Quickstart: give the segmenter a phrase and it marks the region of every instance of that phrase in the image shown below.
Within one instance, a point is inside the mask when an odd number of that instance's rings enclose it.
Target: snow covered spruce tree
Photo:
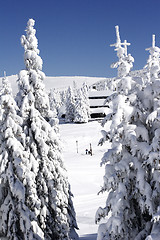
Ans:
[[[150,54],[146,65],[145,64],[143,75],[142,75],[144,79],[143,81],[147,83],[151,81],[153,77],[153,79],[155,79],[159,78],[160,66],[160,52],[159,47],[155,46],[155,35],[152,35],[152,46],[151,48],[147,48],[146,51],[149,51]]]
[[[132,54],[127,54],[127,46],[130,46],[130,42],[129,44],[126,40],[122,43],[120,38],[119,31],[119,26],[115,26],[117,39],[117,42],[114,44],[109,45],[112,46],[116,47],[115,50],[116,52],[117,50],[117,56],[119,60],[111,65],[111,68],[118,68],[118,77],[122,77],[127,75],[130,71],[133,66],[134,58],[130,55]]]
[[[33,162],[31,162],[31,154],[25,150],[25,134],[24,134],[21,126],[23,121],[21,117],[17,115],[18,108],[12,96],[10,84],[5,76],[2,81],[3,85],[2,94],[0,98],[0,127],[0,195],[0,237],[3,239],[17,240],[20,239],[44,239],[39,237],[44,235],[41,230],[37,224],[37,219],[35,215],[33,210],[28,205],[28,201],[32,198],[34,203],[38,208],[39,202],[35,194],[35,179],[36,165],[32,166],[33,170],[32,172],[30,167]]]
[[[62,102],[60,92],[59,92],[55,89],[50,89],[49,95],[50,109],[55,115],[55,117],[59,117],[59,115],[60,107],[62,106]]]
[[[65,109],[66,107],[65,116],[65,121],[68,122],[73,122],[75,117],[75,96],[71,87],[72,86],[69,86],[66,94],[66,100]]]
[[[75,106],[75,115],[74,122],[77,123],[87,123],[88,121],[88,112],[86,106],[85,98],[84,97],[81,89],[80,88],[77,92],[77,94]]]
[[[82,94],[84,99],[86,109],[88,117],[89,119],[90,117],[90,105],[89,100],[88,87],[86,82],[84,82],[81,89],[82,90]]]
[[[29,199],[26,199],[29,209],[32,209],[36,217],[37,226],[43,234],[39,235],[39,239],[65,240],[78,239],[78,236],[75,231],[77,227],[70,188],[66,174],[66,170],[63,163],[61,151],[61,146],[58,131],[57,120],[53,118],[53,114],[50,110],[48,97],[46,93],[43,81],[45,76],[42,71],[42,60],[39,54],[37,39],[35,35],[36,31],[34,28],[35,21],[31,19],[27,22],[26,35],[21,37],[21,43],[25,50],[24,55],[26,70],[20,71],[18,80],[19,92],[16,99],[20,108],[20,115],[23,119],[23,128],[26,136],[25,149],[32,154],[32,158],[27,159],[30,163],[30,170],[36,175],[33,183],[36,187],[34,190],[35,198],[38,199],[38,204],[33,198]]]
[[[145,200],[145,204],[143,203],[142,207],[147,209],[151,218],[149,231],[147,233],[148,235],[147,240],[156,240],[160,238],[160,158],[159,153],[160,125],[159,121],[160,105],[160,80],[159,76],[160,70],[160,48],[155,46],[155,35],[153,35],[152,40],[152,47],[148,48],[150,55],[147,64],[148,79],[148,83],[143,91],[142,100],[143,108],[146,112],[144,120],[144,125],[148,131],[149,146],[145,151],[145,155],[147,152],[147,156],[143,164],[143,174],[140,179],[140,187],[141,185],[140,192],[143,197],[141,198]]]
[[[131,56],[132,55],[127,53],[127,46],[130,46],[130,42],[129,44],[126,40],[123,42],[121,42],[119,31],[119,26],[115,26],[117,40],[115,44],[112,44],[109,46],[114,47],[115,47],[115,51],[117,52],[118,61],[114,63],[111,64],[111,68],[117,68],[118,72],[118,76],[107,83],[107,87],[111,90],[113,91],[117,91],[119,87],[122,88],[118,85],[124,84],[123,85],[127,84],[127,90],[129,87],[131,78],[128,78],[126,81],[126,77],[129,76],[131,70],[133,66],[134,58]],[[123,78],[123,81],[121,81],[121,78]]]
[[[73,84],[73,93],[75,97],[77,95],[77,91],[78,89],[76,81],[74,79]]]
[[[99,143],[102,144],[108,139],[111,143],[111,148],[107,150],[102,159],[101,165],[105,165],[104,185],[100,192],[108,192],[108,195],[105,207],[97,209],[96,218],[96,222],[100,221],[103,218],[107,218],[106,223],[100,225],[98,232],[98,240],[139,240],[145,239],[150,229],[152,216],[151,213],[151,196],[149,180],[150,176],[148,167],[144,168],[143,166],[148,156],[150,146],[149,143],[150,138],[149,136],[148,127],[146,124],[146,117],[148,110],[143,101],[144,97],[143,90],[145,86],[141,86],[129,76],[125,65],[123,70],[123,68],[118,69],[118,75],[123,77],[116,78],[118,83],[116,86],[117,91],[107,99],[108,102],[112,101],[113,108],[111,113],[105,117],[102,123],[103,127],[107,121],[111,121],[110,129],[108,131],[102,130],[103,136]],[[117,33],[117,42],[115,45],[117,49],[121,49],[121,53],[126,51],[124,43],[121,43],[119,35],[118,27],[116,27]]]

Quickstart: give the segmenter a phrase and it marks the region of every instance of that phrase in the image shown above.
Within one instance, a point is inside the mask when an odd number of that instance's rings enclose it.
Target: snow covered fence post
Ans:
[[[92,154],[92,147],[90,142],[90,154],[92,157],[93,152]]]
[[[78,154],[78,140],[76,140],[76,148]]]

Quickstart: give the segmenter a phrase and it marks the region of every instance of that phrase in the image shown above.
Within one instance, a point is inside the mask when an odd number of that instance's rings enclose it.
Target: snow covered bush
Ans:
[[[24,58],[26,70],[20,71],[18,81],[19,91],[16,98],[20,110],[19,114],[23,119],[23,130],[26,136],[25,141],[25,150],[29,153],[29,157],[26,160],[30,166],[31,171],[34,173],[33,188],[30,189],[31,197],[26,199],[29,209],[33,211],[35,218],[35,220],[32,225],[33,231],[38,234],[39,239],[44,239],[69,240],[78,239],[78,236],[75,231],[77,227],[70,188],[65,168],[63,163],[61,151],[61,144],[59,136],[57,124],[58,120],[54,118],[54,114],[50,109],[49,99],[43,82],[45,76],[42,71],[42,60],[39,54],[37,37],[35,35],[36,31],[34,28],[35,21],[33,19],[29,19],[26,30],[26,36],[21,36],[21,42],[24,49]],[[25,238],[24,234],[23,236],[17,236],[17,238],[26,239],[35,239],[33,238]]]

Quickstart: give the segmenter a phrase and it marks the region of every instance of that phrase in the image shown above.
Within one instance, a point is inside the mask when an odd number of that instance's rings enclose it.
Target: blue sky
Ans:
[[[26,24],[29,18],[35,19],[36,23],[35,27],[37,31],[37,36],[39,43],[40,55],[43,60],[43,71],[48,76],[74,76],[78,75],[85,76],[109,77],[116,76],[116,70],[110,68],[110,64],[117,60],[116,53],[109,45],[115,42],[115,25],[119,25],[120,29],[121,40],[128,40],[131,44],[127,51],[135,58],[134,69],[140,69],[145,65],[149,54],[144,49],[151,46],[152,34],[156,34],[156,44],[160,47],[160,0],[93,0],[42,0],[0,0],[0,76],[6,71],[7,75],[16,74],[22,69],[24,69],[23,55],[24,51],[20,43],[20,36],[25,33]]]

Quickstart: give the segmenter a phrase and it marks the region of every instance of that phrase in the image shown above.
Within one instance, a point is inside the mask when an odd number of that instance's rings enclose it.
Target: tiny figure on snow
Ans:
[[[86,156],[88,153],[88,149],[86,149]]]
[[[92,157],[92,148],[89,152],[88,150],[88,155],[89,153]]]
[[[90,144],[90,151],[88,152],[92,157],[92,151],[91,142]]]

